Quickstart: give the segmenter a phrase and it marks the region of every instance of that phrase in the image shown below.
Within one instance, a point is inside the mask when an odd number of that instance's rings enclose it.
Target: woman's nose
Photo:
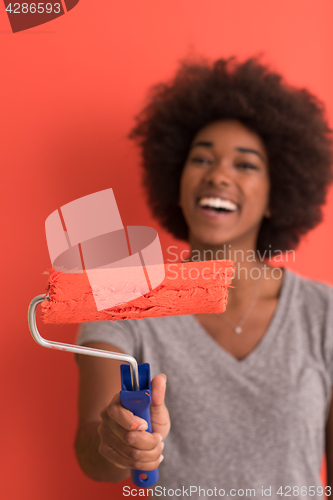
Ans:
[[[217,162],[212,164],[210,169],[206,172],[206,181],[211,182],[217,185],[222,184],[229,185],[232,181],[232,173],[229,165],[226,160],[221,160]]]

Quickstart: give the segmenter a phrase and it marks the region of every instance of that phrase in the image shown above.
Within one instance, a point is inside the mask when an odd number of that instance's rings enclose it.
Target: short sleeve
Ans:
[[[294,326],[301,329],[303,343],[307,342],[313,359],[314,359],[322,366],[325,371],[325,378],[332,387],[333,383],[333,287],[329,284],[313,280],[296,275],[298,283],[296,308],[299,308],[293,312],[295,317],[298,310],[300,314],[298,318],[298,323]]]
[[[322,325],[322,329],[324,344],[324,356],[326,367],[328,373],[330,378],[331,384],[333,387],[333,288],[328,290],[328,295],[325,310],[323,314]]]
[[[317,324],[315,325],[321,332],[323,344],[324,356],[327,371],[331,380],[331,384],[333,387],[333,287],[327,284],[315,282],[313,289],[314,294],[313,294],[311,302],[308,302],[308,308],[311,308],[313,316]]]
[[[138,341],[134,320],[129,320],[125,321],[101,321],[82,323],[79,328],[76,340],[76,345],[84,345],[91,342],[104,342],[114,346],[120,349],[125,353],[135,357],[137,357],[138,346],[137,345]]]

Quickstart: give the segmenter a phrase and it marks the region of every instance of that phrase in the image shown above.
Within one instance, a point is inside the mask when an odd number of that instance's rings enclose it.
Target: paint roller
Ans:
[[[120,360],[127,364],[121,365],[121,387],[120,396],[122,405],[136,415],[146,420],[148,424],[147,432],[152,432],[150,416],[151,390],[150,367],[148,363],[138,364],[134,356],[47,340],[40,335],[36,322],[36,308],[41,303],[43,323],[50,324],[79,323],[90,321],[112,321],[191,314],[225,312],[228,290],[233,276],[234,264],[231,260],[164,263],[161,246],[156,229],[144,226],[123,226],[112,189],[108,189],[81,198],[61,207],[48,217],[45,224],[47,243],[53,268],[49,272],[48,287],[45,294],[37,296],[31,301],[28,312],[28,321],[31,334],[36,342],[45,347],[65,351]],[[158,469],[151,471],[131,470],[131,479],[137,487],[150,487],[158,481]]]

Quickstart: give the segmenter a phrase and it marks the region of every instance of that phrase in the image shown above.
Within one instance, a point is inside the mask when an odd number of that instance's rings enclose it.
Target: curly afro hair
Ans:
[[[188,227],[178,204],[181,173],[187,157],[190,144],[199,130],[215,120],[236,119],[259,135],[264,142],[268,155],[271,187],[270,196],[270,207],[271,217],[263,219],[257,242],[257,251],[262,254],[266,251],[284,251],[297,247],[300,237],[316,226],[322,219],[322,207],[325,202],[327,190],[332,178],[332,131],[326,121],[324,104],[304,87],[298,89],[287,84],[280,75],[259,62],[258,55],[241,63],[232,57],[211,63],[206,60],[182,62],[176,75],[170,82],[158,84],[152,88],[148,103],[136,118],[136,124],[128,137],[137,141],[142,148],[143,166],[143,185],[148,195],[148,204],[159,223],[178,239],[188,241]]]

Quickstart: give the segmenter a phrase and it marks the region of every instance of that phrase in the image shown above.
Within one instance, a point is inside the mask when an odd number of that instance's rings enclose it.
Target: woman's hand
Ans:
[[[164,447],[164,439],[168,435],[170,428],[170,422],[169,413],[165,405],[164,400],[166,384],[166,377],[163,373],[153,378],[151,385],[151,406],[150,408],[153,433],[146,432],[147,426],[147,422],[126,409],[121,405],[119,393],[116,395],[108,406],[101,413],[102,421],[98,429],[98,433],[100,437],[99,453],[110,462],[120,468],[124,469],[153,470],[157,468],[163,459],[162,451]]]

